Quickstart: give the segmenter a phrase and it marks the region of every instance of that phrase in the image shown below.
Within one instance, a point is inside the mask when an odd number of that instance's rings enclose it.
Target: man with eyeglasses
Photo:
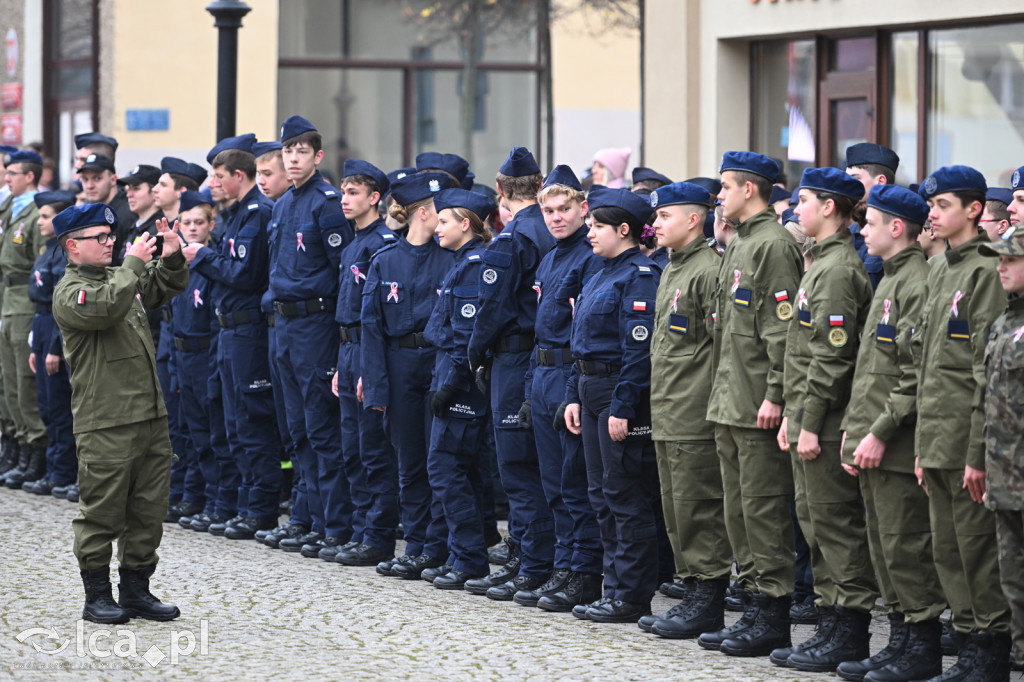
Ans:
[[[172,453],[165,404],[156,371],[155,352],[145,310],[162,307],[188,287],[188,270],[178,236],[163,219],[157,224],[157,235],[144,234],[129,249],[122,266],[111,268],[115,214],[106,204],[86,204],[65,209],[53,219],[54,231],[69,260],[65,275],[53,293],[53,313],[64,339],[65,356],[71,371],[73,421],[79,456],[80,514],[73,520],[74,546],[87,596],[82,618],[98,623],[122,623],[133,617],[164,621],[179,617],[178,607],[162,603],[149,592],[149,580],[156,566],[164,516],[167,511]],[[109,576],[113,540],[117,540],[120,581],[118,603],[113,600]],[[154,260],[158,236],[164,241],[159,259]]]

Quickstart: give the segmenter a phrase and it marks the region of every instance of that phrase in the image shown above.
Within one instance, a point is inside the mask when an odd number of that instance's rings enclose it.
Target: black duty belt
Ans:
[[[275,327],[276,323],[276,318],[275,313],[271,312],[267,312],[269,313],[265,313],[266,320],[268,327]]]
[[[35,302],[35,313],[43,315],[52,313],[52,305],[49,303],[43,303]]]
[[[249,309],[230,313],[221,313],[218,309],[216,313],[217,320],[222,328],[230,328],[245,324],[262,321],[263,313],[258,309]]]
[[[186,337],[174,336],[174,342],[175,348],[179,351],[193,353],[208,350],[211,346],[211,337]]]
[[[274,301],[274,306],[277,314],[287,318],[308,316],[309,315],[321,312],[332,311],[335,309],[335,300],[320,297],[301,301]]]
[[[16,275],[3,275],[3,281],[5,286],[14,286],[27,285],[31,279],[28,274],[18,274]]]
[[[514,352],[518,352],[530,350],[534,347],[534,333],[525,333],[517,334],[501,338],[493,345],[493,352],[497,353]]]
[[[622,365],[616,365],[597,361],[577,360],[576,364],[582,375],[590,376],[602,376],[614,374],[620,371]]]
[[[423,332],[415,332],[398,337],[390,338],[388,343],[393,347],[417,349],[431,347],[431,344],[427,341]]]
[[[343,325],[339,327],[340,339],[341,343],[359,343],[361,336],[361,327],[357,325],[349,327]]]
[[[561,366],[567,364],[571,364],[573,361],[570,348],[547,349],[537,347],[537,361],[540,366]]]

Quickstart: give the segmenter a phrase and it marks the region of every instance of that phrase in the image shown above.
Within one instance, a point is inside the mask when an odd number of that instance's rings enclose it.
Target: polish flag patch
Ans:
[[[84,290],[80,290],[77,297],[77,305],[84,305],[86,302],[86,293]]]
[[[829,322],[830,326],[844,326],[844,315],[829,315]]]
[[[633,305],[632,307],[633,311],[647,311],[647,305],[645,301],[633,301]]]
[[[779,302],[785,301],[789,299],[789,295],[787,290],[783,290],[775,293],[774,296],[776,301]]]

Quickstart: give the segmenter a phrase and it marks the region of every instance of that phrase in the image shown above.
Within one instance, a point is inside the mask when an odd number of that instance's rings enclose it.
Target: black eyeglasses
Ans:
[[[109,241],[112,236],[113,235],[109,232],[105,233],[101,233],[94,235],[84,236],[73,238],[77,241],[89,240],[94,239],[97,241],[98,245],[103,246]]]

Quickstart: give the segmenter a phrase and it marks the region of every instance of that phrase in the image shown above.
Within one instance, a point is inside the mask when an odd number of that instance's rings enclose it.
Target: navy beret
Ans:
[[[792,208],[785,209],[781,215],[781,220],[783,225],[790,222],[794,222],[799,224],[799,217]]]
[[[824,167],[820,168],[809,168],[804,170],[799,187],[844,196],[859,202],[863,197],[865,190],[864,186],[860,181],[843,171],[832,167]]]
[[[1013,202],[1013,193],[1010,189],[1002,188],[988,188],[986,195],[986,201],[998,201],[1008,205]]]
[[[528,176],[540,173],[540,169],[532,153],[526,147],[514,147],[499,168],[499,173],[511,177],[521,177]]]
[[[59,236],[72,231],[92,226],[105,225],[113,227],[116,223],[116,217],[113,211],[106,203],[89,203],[79,206],[71,206],[65,209],[52,219],[55,235]]]
[[[442,170],[449,173],[457,179],[460,184],[464,181],[469,169],[469,163],[459,155],[450,153],[428,152],[424,152],[416,156],[416,169],[421,172],[425,170]]]
[[[390,188],[392,197],[399,206],[407,206],[430,197],[441,191],[450,187],[452,179],[443,173],[431,171],[420,173],[414,173],[397,180]]]
[[[921,196],[927,199],[939,194],[957,191],[979,190],[987,193],[987,184],[982,174],[974,168],[962,165],[953,165],[940,168],[927,177],[918,189]]]
[[[106,144],[110,146],[116,151],[119,142],[114,138],[103,135],[97,132],[90,132],[76,135],[74,141],[77,149],[96,144]]]
[[[579,179],[568,165],[561,164],[556,166],[548,175],[543,184],[542,189],[552,185],[563,185],[579,191],[583,189]]]
[[[884,184],[879,184],[872,187],[867,202],[868,206],[919,225],[923,225],[927,221],[929,206],[919,194],[910,190],[896,185]]]
[[[187,175],[188,167],[188,163],[181,159],[167,156],[162,158],[160,164],[161,173],[177,174],[182,175]]]
[[[765,155],[747,151],[731,151],[724,154],[719,172],[736,171],[752,173],[764,177],[772,183],[776,182],[781,170],[777,162]]]
[[[262,156],[273,151],[282,149],[282,144],[278,141],[272,141],[268,142],[257,142],[252,145],[252,153],[257,159]]]
[[[113,161],[107,156],[99,154],[89,154],[80,168],[79,171],[109,171],[112,173],[116,173],[115,167]]]
[[[17,147],[9,145],[0,144],[0,156],[10,154],[19,150]]]
[[[74,205],[76,201],[75,191],[67,190],[52,190],[54,191],[37,192],[33,198],[36,206],[40,208],[48,204],[63,203]]]
[[[185,212],[202,204],[213,206],[212,202],[200,192],[191,190],[187,190],[182,192],[179,198],[179,214]]]
[[[27,163],[42,164],[42,159],[41,155],[34,151],[30,150],[16,150],[18,151],[11,152],[8,160],[8,164],[21,163]]]
[[[386,174],[381,170],[372,164],[366,161],[358,159],[348,159],[344,162],[343,171],[343,179],[355,175],[363,175],[372,179],[377,185],[382,196],[388,192],[390,186],[390,182]]]
[[[465,176],[461,182],[461,188],[464,189],[471,190],[475,182],[475,173],[467,170]]]
[[[199,194],[207,201],[212,205],[214,205],[214,202],[212,198],[212,193],[211,189],[207,186],[199,190]]]
[[[655,181],[667,185],[672,183],[671,179],[647,167],[635,167],[632,172],[632,184],[636,184],[647,181]]]
[[[486,220],[496,207],[494,200],[489,196],[460,188],[453,188],[443,190],[434,195],[434,206],[436,211],[453,208],[464,208],[470,210],[483,220]]]
[[[409,175],[414,174],[417,172],[415,167],[404,167],[392,171],[386,174],[389,185],[389,192],[391,187],[396,181]]]
[[[288,118],[282,123],[280,140],[283,144],[290,139],[306,132],[316,132],[317,130],[309,120],[297,115],[293,115]]]
[[[161,174],[161,170],[155,166],[142,164],[135,167],[130,173],[125,176],[118,178],[117,183],[125,185],[134,185],[146,183],[152,186],[157,183]]]
[[[650,217],[652,212],[649,197],[637,194],[623,188],[610,188],[600,185],[596,185],[591,188],[587,198],[590,212],[600,208],[609,207],[621,208],[641,222],[646,222]]]
[[[220,152],[231,149],[239,150],[251,153],[253,152],[253,146],[256,142],[256,136],[250,132],[242,135],[232,137],[228,137],[221,140],[211,149],[206,158],[209,164],[213,165],[213,161]]]
[[[672,205],[697,204],[710,207],[712,202],[710,194],[704,187],[690,182],[670,183],[653,191],[649,196],[651,209]]]
[[[1023,166],[1014,171],[1011,181],[1011,190],[1015,191],[1019,189],[1024,189],[1024,166]]]
[[[721,192],[722,188],[721,182],[717,179],[705,177],[694,177],[685,181],[687,182],[698,185],[705,188],[714,198]]]
[[[777,186],[773,186],[772,192],[769,201],[769,203],[773,204],[779,201],[787,201],[792,198],[792,193],[781,187]]]
[[[184,174],[194,180],[200,186],[206,179],[208,175],[208,171],[204,168],[194,163],[188,163]]]
[[[874,164],[883,166],[895,173],[899,165],[899,157],[891,148],[872,143],[865,142],[849,146],[846,150],[846,167]]]

